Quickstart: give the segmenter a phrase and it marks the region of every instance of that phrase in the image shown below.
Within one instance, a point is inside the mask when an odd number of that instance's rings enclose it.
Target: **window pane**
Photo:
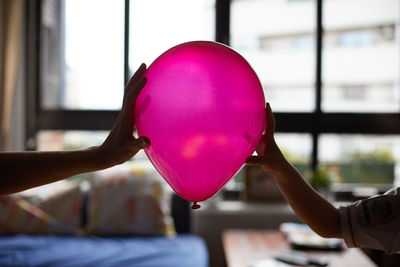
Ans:
[[[309,172],[311,165],[312,140],[311,135],[307,134],[287,133],[275,133],[275,138],[276,142],[287,160],[291,162],[301,174],[305,175]],[[224,188],[226,190],[235,190],[240,191],[244,190],[245,186],[246,172],[245,168],[241,169],[232,180],[230,180]],[[256,155],[256,152],[253,153]]]
[[[86,148],[93,146],[101,145],[107,137],[108,133],[107,131],[60,131],[42,130],[44,131],[39,131],[37,136],[38,144],[37,150],[42,151],[55,151],[70,150]]]
[[[312,144],[312,140],[311,135],[307,134],[285,133],[275,133],[275,139],[280,149],[288,161],[294,165],[298,171],[304,175],[310,170],[311,164]]]
[[[101,145],[106,139],[109,133],[109,131],[61,131],[44,130],[38,132],[37,137],[38,144],[37,149],[39,151],[59,151],[81,149]],[[144,151],[145,150],[141,150],[132,158],[135,162],[135,165],[146,169],[150,169],[155,170],[151,163],[148,159]]]
[[[275,111],[311,111],[315,109],[315,94],[314,90],[315,72],[315,11],[315,1],[260,0],[233,0],[231,6],[231,45],[248,60],[257,73],[264,87],[266,98],[271,104]]]
[[[345,135],[325,134],[320,137],[319,158],[321,165],[328,167],[332,174],[337,188],[343,188],[340,184],[351,186],[355,184],[376,187],[380,191],[388,189],[394,184],[398,184],[399,178],[398,165],[400,161],[400,136],[384,135]]]
[[[50,109],[56,108],[71,109],[119,109],[122,102],[124,75],[124,0],[83,0],[79,1],[67,0],[63,1],[53,0],[43,1],[41,31],[42,36],[41,49],[41,103],[43,108]]]
[[[355,112],[398,112],[400,107],[399,103],[400,55],[400,1],[396,0],[325,0],[323,14],[324,37],[323,42],[323,100],[322,107],[324,111]]]
[[[132,0],[130,4],[130,67],[133,73],[143,61],[148,66],[161,54],[168,49],[183,42],[198,40],[215,40],[215,0],[171,0],[167,1],[163,0],[148,0],[144,1],[138,0]]]

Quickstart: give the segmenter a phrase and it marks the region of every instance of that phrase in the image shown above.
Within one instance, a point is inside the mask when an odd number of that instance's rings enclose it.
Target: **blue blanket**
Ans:
[[[61,236],[33,236],[29,235],[5,236],[0,237],[0,266],[55,266],[59,267],[106,266],[116,266],[155,267],[159,266],[168,267],[204,267],[208,266],[208,254],[206,246],[202,239],[194,235],[186,234],[175,238],[157,237],[83,237]]]

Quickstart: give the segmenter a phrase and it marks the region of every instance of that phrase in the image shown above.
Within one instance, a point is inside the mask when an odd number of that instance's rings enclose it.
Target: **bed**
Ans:
[[[64,233],[57,234],[37,232],[33,234],[20,233],[4,234],[5,227],[4,220],[9,219],[10,213],[5,212],[5,200],[0,198],[0,231],[4,231],[0,238],[0,266],[66,266],[70,267],[79,266],[119,266],[154,267],[158,266],[169,267],[204,267],[208,266],[208,252],[204,240],[190,232],[190,210],[189,203],[173,193],[170,202],[170,212],[174,227],[174,235],[159,234],[153,235],[147,233],[143,235],[121,232],[109,232],[95,233],[88,232],[82,233]],[[94,200],[86,195],[78,211],[86,215],[81,218],[80,225],[88,225],[91,213],[89,203]],[[62,203],[66,203],[65,198],[58,196],[59,200],[52,200],[55,205],[56,210],[66,209],[62,207]],[[67,206],[76,212],[76,203],[72,202]],[[111,224],[119,218],[112,219],[116,215],[110,214],[111,218],[107,222]],[[118,183],[127,192],[129,186]],[[108,207],[100,206],[101,211],[106,210]],[[68,200],[73,198],[70,191]],[[127,204],[117,205],[126,208]],[[100,229],[99,224],[92,227]],[[51,229],[60,229],[53,225]],[[111,192],[116,199],[116,192]],[[45,204],[37,207],[46,208]],[[119,214],[127,214],[119,210]],[[118,181],[114,176],[112,181]],[[14,215],[21,216],[14,211]],[[33,218],[26,218],[31,222]],[[115,190],[115,184],[111,187]],[[120,196],[125,194],[118,192]],[[97,192],[97,196],[102,195]],[[135,184],[135,188],[139,187]]]
[[[56,236],[50,235],[37,236],[27,235],[20,235],[9,237],[0,237],[0,266],[55,266],[59,267],[92,266],[126,266],[149,267],[161,266],[168,267],[185,267],[189,266],[194,267],[203,267],[208,266],[208,257],[203,240],[196,236],[189,234],[180,234],[176,238],[154,237],[89,237]]]

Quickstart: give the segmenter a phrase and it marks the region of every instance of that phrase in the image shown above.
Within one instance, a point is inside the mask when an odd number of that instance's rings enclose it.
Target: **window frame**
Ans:
[[[311,168],[315,169],[318,164],[318,138],[320,134],[330,133],[343,134],[400,134],[400,111],[395,113],[358,113],[350,112],[342,113],[322,112],[321,107],[323,81],[321,75],[322,71],[323,27],[322,22],[323,16],[322,12],[323,0],[315,0],[316,8],[316,27],[315,32],[316,36],[315,87],[315,110],[311,112],[275,112],[276,123],[276,132],[285,133],[306,133],[312,135]],[[26,139],[25,145],[27,150],[36,150],[36,134],[41,130],[109,130],[118,115],[119,110],[43,110],[40,105],[40,40],[41,0],[27,0],[26,51],[26,79],[27,83],[26,90]],[[230,8],[231,0],[216,0],[215,13],[216,17],[215,32],[215,41],[229,45],[230,27]],[[129,68],[129,10],[130,0],[125,0],[124,59],[124,85],[128,80],[131,74]]]

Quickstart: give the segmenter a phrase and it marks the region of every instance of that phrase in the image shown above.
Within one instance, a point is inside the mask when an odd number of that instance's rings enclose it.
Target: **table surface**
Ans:
[[[290,250],[290,246],[281,232],[276,230],[251,230],[233,229],[224,231],[222,235],[222,239],[226,262],[228,267],[248,267],[254,261],[270,258],[274,256],[278,253]],[[376,267],[376,264],[358,248],[346,248],[342,251],[322,251],[306,252],[318,256],[323,256],[327,258],[329,262],[329,267],[357,266],[370,267]]]

